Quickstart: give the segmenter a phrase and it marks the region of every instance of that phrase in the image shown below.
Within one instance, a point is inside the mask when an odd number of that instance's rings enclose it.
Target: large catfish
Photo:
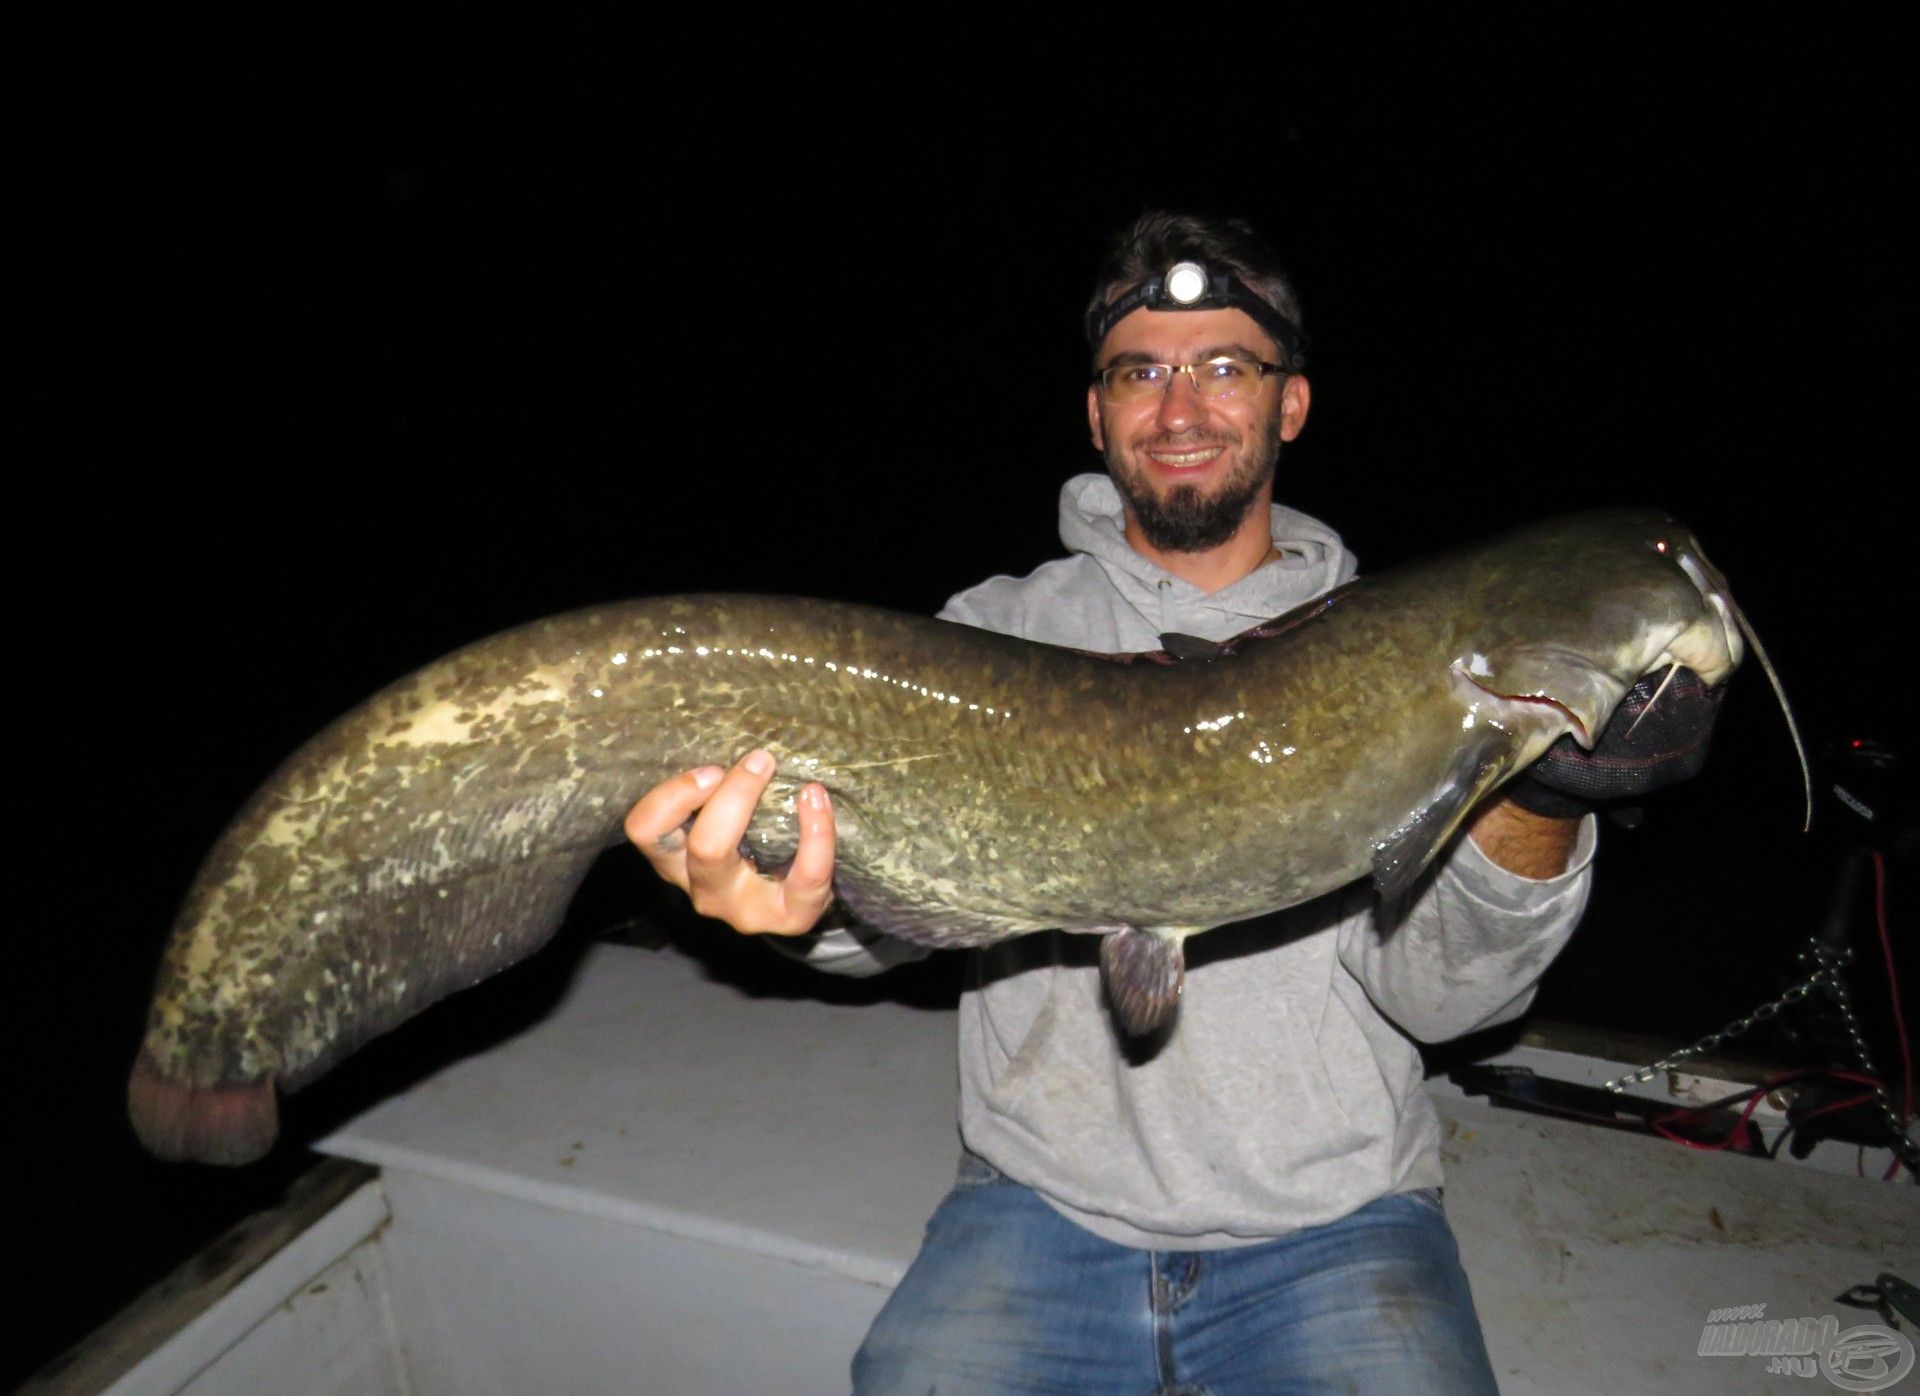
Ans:
[[[1388,897],[1404,892],[1482,798],[1566,733],[1590,746],[1626,690],[1649,671],[1680,663],[1714,684],[1739,664],[1743,642],[1723,582],[1684,527],[1656,511],[1572,515],[1349,584],[1244,636],[1217,659],[1125,663],[925,618],[851,605],[760,596],[678,596],[602,606],[527,625],[460,650],[382,691],[291,755],[211,850],[174,926],[130,1088],[131,1118],[148,1147],[163,1157],[239,1163],[264,1153],[277,1131],[276,1083],[291,1088],[431,1003],[525,956],[549,938],[587,869],[639,794],[670,773],[768,747],[781,765],[748,837],[751,851],[768,866],[792,855],[796,790],[814,779],[830,790],[839,830],[835,893],[860,922],[923,945],[969,947],[1051,927],[1100,934],[1111,999],[1130,1032],[1162,1023],[1177,1001],[1185,936],[1314,898],[1368,874]]]

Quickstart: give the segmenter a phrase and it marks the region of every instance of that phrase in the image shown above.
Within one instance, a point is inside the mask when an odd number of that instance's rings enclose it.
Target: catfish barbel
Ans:
[[[780,764],[746,841],[763,866],[789,859],[797,845],[794,796],[808,780],[827,786],[838,824],[835,894],[866,925],[926,946],[975,946],[1046,928],[1099,933],[1111,1001],[1128,1031],[1158,1026],[1178,1002],[1184,936],[1306,901],[1369,874],[1386,897],[1403,894],[1482,798],[1566,733],[1590,747],[1628,687],[1660,666],[1683,665],[1716,684],[1741,661],[1742,629],[1724,583],[1685,528],[1656,511],[1611,511],[1568,516],[1348,584],[1240,638],[1218,659],[1130,663],[866,606],[762,596],[680,596],[606,605],[532,623],[455,652],[380,692],[296,751],[252,798],[208,855],[173,928],[129,1091],[132,1122],[160,1157],[243,1163],[265,1152],[277,1132],[276,1084],[291,1089],[432,1002],[525,956],[550,937],[594,857],[621,838],[622,817],[641,793],[671,774],[766,746]]]

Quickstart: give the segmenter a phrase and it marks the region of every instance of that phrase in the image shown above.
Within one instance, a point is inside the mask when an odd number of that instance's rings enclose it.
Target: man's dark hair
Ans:
[[[1170,266],[1185,260],[1199,261],[1211,271],[1231,273],[1294,326],[1302,325],[1298,299],[1272,247],[1244,220],[1150,210],[1116,236],[1101,267],[1084,318],[1087,336],[1092,342],[1100,310],[1134,284],[1163,275]],[[1097,352],[1098,344],[1090,342],[1089,348]]]

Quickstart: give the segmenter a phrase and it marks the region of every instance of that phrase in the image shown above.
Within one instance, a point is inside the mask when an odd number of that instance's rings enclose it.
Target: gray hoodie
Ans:
[[[1338,1218],[1388,1193],[1441,1185],[1438,1121],[1422,1089],[1417,1040],[1440,1041],[1523,1014],[1541,974],[1571,934],[1587,899],[1594,832],[1588,819],[1567,873],[1538,882],[1496,867],[1461,837],[1389,936],[1377,931],[1365,883],[1271,917],[1211,931],[1188,942],[1188,972],[1176,1026],[1155,1056],[1133,1061],[1121,1048],[1102,996],[1095,938],[1047,932],[978,950],[960,1008],[961,1133],[966,1146],[1098,1236],[1151,1249],[1205,1249],[1247,1244]],[[1215,594],[1167,574],[1126,545],[1119,494],[1105,475],[1080,475],[1062,487],[1059,530],[1075,555],[1045,564],[1024,578],[995,577],[950,599],[942,617],[1039,641],[1110,652],[1152,650],[1166,631],[1222,640],[1351,578],[1356,564],[1335,533],[1309,517],[1275,505],[1272,534],[1283,556]],[[872,973],[925,952],[856,929],[820,933],[804,953],[811,964],[839,973]]]

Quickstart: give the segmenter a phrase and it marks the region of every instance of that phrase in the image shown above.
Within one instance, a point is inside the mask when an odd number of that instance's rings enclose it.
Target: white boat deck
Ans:
[[[393,1218],[382,1240],[396,1309],[432,1316],[406,1345],[414,1392],[844,1392],[846,1362],[947,1186],[957,1154],[952,1015],[885,1003],[852,1007],[742,993],[674,953],[598,946],[553,1014],[490,1051],[454,1064],[349,1123],[321,1147],[381,1167]],[[1448,1200],[1504,1391],[1514,1393],[1728,1392],[1763,1381],[1768,1359],[1696,1356],[1709,1311],[1757,1303],[1778,1319],[1837,1315],[1843,1328],[1877,1319],[1832,1303],[1838,1292],[1920,1258],[1920,1212],[1913,1189],[1697,1151],[1627,1134],[1519,1114],[1436,1091],[1447,1129]]]
[[[553,1014],[490,1052],[460,1061],[366,1112],[318,1146],[326,1152],[671,1235],[793,1261],[834,1277],[890,1289],[915,1249],[923,1222],[945,1192],[958,1158],[953,1014],[884,1004],[851,1006],[749,995],[706,978],[697,964],[673,952],[596,945]]]
[[[957,1162],[953,1014],[885,1003],[853,1006],[744,994],[675,952],[596,946],[553,1013],[487,1053],[460,1061],[362,1115],[319,1147],[381,1166],[394,1220],[382,1239],[398,1310],[432,1317],[407,1350],[416,1392],[484,1396],[609,1392],[780,1394],[845,1392],[849,1357],[916,1248],[923,1223],[945,1193]]]

